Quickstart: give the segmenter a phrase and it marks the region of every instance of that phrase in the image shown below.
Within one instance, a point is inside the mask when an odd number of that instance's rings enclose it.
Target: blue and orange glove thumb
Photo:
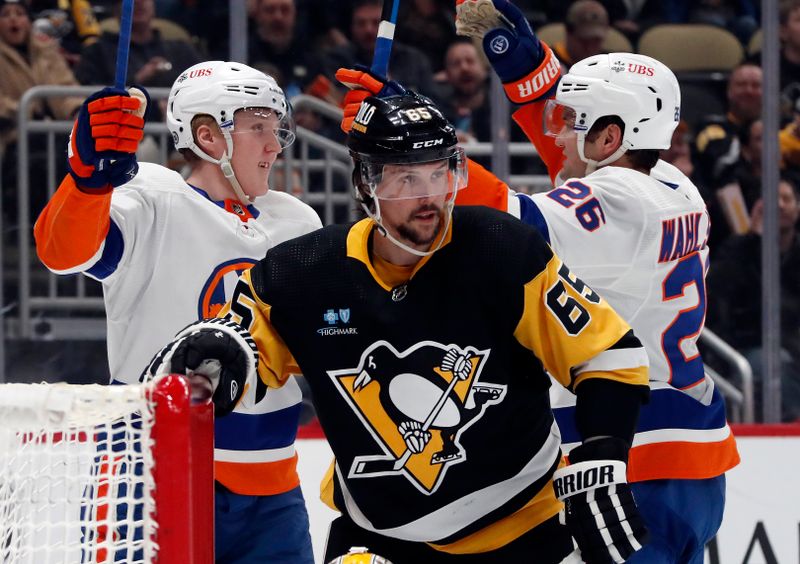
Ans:
[[[395,95],[401,95],[406,92],[405,88],[396,81],[390,81],[386,78],[372,73],[368,68],[361,65],[354,65],[354,68],[341,68],[336,71],[335,76],[338,81],[349,89],[342,102],[344,113],[340,128],[348,134],[362,102],[369,96],[385,97]]]
[[[456,6],[457,18],[456,22],[458,34],[481,38],[484,51],[491,65],[503,83],[506,94],[513,103],[522,104],[535,101],[548,96],[558,83],[561,75],[560,63],[548,45],[540,41],[530,26],[522,11],[507,0],[457,0]]]
[[[114,187],[127,183],[139,171],[135,153],[143,136],[144,114],[150,98],[145,89],[133,87],[128,91],[119,88],[107,87],[86,99],[80,109],[71,133],[68,148],[68,170],[79,188],[91,190],[104,190],[110,186]]]

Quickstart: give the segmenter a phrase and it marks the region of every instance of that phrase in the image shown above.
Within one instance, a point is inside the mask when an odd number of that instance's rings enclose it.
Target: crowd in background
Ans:
[[[760,65],[760,0],[515,0],[533,26],[554,49],[566,70],[573,62],[609,49],[636,50],[649,31],[666,24],[701,24],[725,31],[742,47],[738,63],[708,72],[677,72],[684,94],[684,115],[663,158],[677,166],[696,183],[704,195],[712,218],[711,263],[707,286],[709,303],[707,325],[750,359],[757,374],[760,369],[761,327],[761,239],[762,228],[761,143],[762,73]],[[26,90],[39,84],[113,84],[121,2],[105,0],[0,0],[0,152],[3,156],[3,187],[4,222],[14,221],[16,173],[16,119],[19,100]],[[333,78],[337,68],[371,63],[383,0],[248,0],[248,63],[274,76],[290,98],[301,93],[310,94],[339,105],[345,91]],[[489,70],[479,45],[455,34],[454,0],[404,0],[401,4],[390,68],[391,78],[434,99],[456,127],[461,141],[490,141]],[[798,229],[800,172],[800,0],[783,0],[780,4],[780,80],[782,121],[780,134],[781,182],[770,188],[779,192],[783,342],[784,419],[800,420],[800,250]],[[200,2],[196,0],[135,0],[127,83],[169,88],[182,69],[206,59],[229,59],[228,2]],[[70,119],[83,99],[54,96],[30,107],[35,118]],[[297,115],[298,124],[339,142],[344,138],[337,127],[326,125],[310,111]],[[515,172],[544,172],[540,161],[530,158],[514,164]],[[30,145],[33,172],[40,146]],[[150,119],[162,120],[157,104]],[[525,140],[514,127],[511,140]],[[34,215],[45,204],[34,199]],[[700,61],[710,53],[696,52]]]

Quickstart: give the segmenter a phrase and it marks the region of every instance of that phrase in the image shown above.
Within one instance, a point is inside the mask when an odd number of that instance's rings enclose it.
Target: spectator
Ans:
[[[488,71],[484,60],[470,38],[460,37],[447,48],[444,60],[447,92],[443,93],[442,99],[446,101],[442,106],[443,111],[450,122],[455,126],[460,142],[477,141],[491,141],[490,110],[488,106]]]
[[[761,116],[762,89],[762,71],[760,67],[747,61],[734,69],[729,78],[727,89],[728,113],[724,116],[711,116],[700,130],[696,138],[695,149],[699,186],[708,193],[730,181],[728,173],[730,168],[736,165],[740,155],[740,145],[739,138],[743,130]]]
[[[379,24],[381,20],[383,0],[355,0],[350,29],[350,43],[330,50],[325,58],[325,74],[332,80],[338,68],[351,68],[357,64],[368,66],[371,64]],[[389,68],[389,77],[402,83],[407,88],[430,97],[438,99],[438,90],[433,80],[431,65],[420,50],[394,40]]]
[[[800,0],[784,0],[780,3],[779,12],[779,35],[781,43],[780,60],[780,87],[783,92],[795,92],[800,90]],[[795,94],[790,101],[794,102]]]
[[[607,12],[612,26],[622,33],[634,44],[644,29],[656,24],[665,22],[663,11],[663,0],[599,0]],[[527,0],[529,5],[545,5],[544,10],[546,21],[553,22],[564,21],[571,2],[560,0]],[[526,13],[531,13],[535,17],[538,12],[526,10]]]
[[[782,168],[796,173],[800,173],[800,97],[794,103],[793,120],[783,128],[779,135],[779,139]]]
[[[165,19],[176,23],[188,32],[193,38],[197,38],[202,53],[208,53],[210,60],[229,60],[229,24],[230,6],[228,2],[202,2],[198,0],[156,0],[156,17]]]
[[[255,28],[249,39],[249,57],[252,64],[257,66],[266,62],[277,67],[285,81],[284,89],[288,98],[301,93],[315,78],[321,69],[318,62],[319,56],[311,47],[302,26],[297,25],[297,8],[295,0],[256,0],[253,15]]]
[[[758,28],[758,20],[760,5],[752,0],[669,0],[661,2],[650,0],[654,3],[657,3],[660,7],[663,20],[668,23],[690,23],[712,25],[726,29],[734,33],[742,43],[746,44],[752,35]]]
[[[762,380],[761,302],[762,296],[761,263],[761,237],[763,225],[763,202],[759,199],[753,207],[751,229],[747,234],[733,237],[726,241],[711,266],[708,279],[709,304],[707,325],[747,357],[751,364],[757,383]],[[796,226],[800,213],[797,182],[785,176],[779,183],[779,227],[781,266],[781,343],[782,417],[785,422],[800,419],[800,329],[797,320],[800,315],[800,235]],[[756,386],[758,396],[762,386]]]
[[[750,213],[761,194],[761,176],[762,164],[761,155],[763,135],[763,124],[761,120],[755,120],[747,127],[741,130],[738,140],[740,144],[740,158],[726,170],[720,185],[711,192],[712,196],[706,198],[713,228],[710,235],[709,243],[712,255],[715,256],[721,245],[731,234],[745,234],[751,229]]]
[[[595,0],[579,0],[570,6],[566,14],[565,23],[566,33],[564,41],[556,43],[553,47],[566,72],[573,63],[588,57],[605,52],[602,47],[609,30],[609,18],[608,13],[601,3]]]
[[[452,0],[409,0],[400,3],[400,9],[395,39],[409,45],[414,45],[426,55],[435,73],[443,70],[444,64],[442,54],[446,52],[448,47],[457,37],[455,33],[453,6]]]
[[[150,87],[171,87],[182,69],[188,68],[201,61],[200,55],[189,42],[163,38],[158,30],[152,25],[155,14],[155,0],[136,0],[132,16],[131,38],[128,65],[127,84],[138,84]],[[116,56],[119,33],[103,32],[98,41],[83,49],[81,60],[75,70],[75,75],[82,84],[110,85],[114,83],[116,62]],[[121,7],[121,0],[114,6],[118,17]]]
[[[5,218],[16,224],[16,184],[17,180],[16,141],[17,134],[16,125],[19,103],[26,90],[38,85],[79,85],[59,50],[57,42],[46,36],[32,33],[32,25],[26,5],[18,0],[0,0],[0,152],[3,156],[2,181],[7,188],[3,194],[3,206]],[[80,107],[82,98],[55,96],[37,101],[30,106],[30,116],[35,119],[53,118],[61,120],[69,119]],[[46,187],[45,147],[41,136],[35,136],[30,141],[30,172],[42,175],[34,186]],[[32,204],[32,217],[36,216],[46,201],[46,193],[35,195]]]
[[[661,159],[673,165],[689,178],[693,177],[694,169],[694,165],[691,158],[691,151],[692,135],[688,123],[681,119],[672,136],[670,148],[661,152]]]
[[[31,11],[37,14],[36,20],[32,23],[35,30],[50,36],[57,40],[60,44],[63,54],[71,66],[77,65],[83,47],[95,42],[100,34],[100,27],[89,0],[32,0],[30,4]]]

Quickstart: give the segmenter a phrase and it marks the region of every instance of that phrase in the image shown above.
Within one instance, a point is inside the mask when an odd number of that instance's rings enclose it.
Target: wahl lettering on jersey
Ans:
[[[332,308],[327,310],[323,314],[323,319],[328,325],[317,330],[317,333],[322,336],[347,335],[358,335],[358,331],[356,327],[348,326],[350,319],[350,308],[341,308],[337,310]]]
[[[697,212],[679,216],[679,217],[662,220],[662,235],[658,262],[662,263],[677,260],[706,247],[708,238],[708,228],[701,234],[701,223],[704,213]]]

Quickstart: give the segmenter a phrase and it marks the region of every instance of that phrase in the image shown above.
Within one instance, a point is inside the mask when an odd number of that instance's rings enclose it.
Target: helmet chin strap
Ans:
[[[246,195],[236,177],[232,166],[230,162],[230,158],[226,151],[220,159],[219,165],[225,178],[228,180],[233,189],[238,200],[245,204],[250,203],[255,199]]]
[[[446,202],[444,207],[445,215],[445,223],[443,229],[439,231],[439,240],[435,247],[426,251],[420,251],[405,244],[400,241],[390,233],[382,224],[379,199],[373,196],[373,201],[375,205],[375,212],[370,211],[369,207],[361,200],[361,207],[365,212],[373,221],[376,225],[381,235],[385,237],[396,246],[407,252],[416,256],[423,257],[431,255],[440,249],[444,243],[445,235],[451,223],[456,191],[454,191],[451,199]]]
[[[585,137],[585,133],[580,133],[577,138],[577,144],[578,154],[582,161],[586,163],[587,167],[585,175],[587,176],[599,168],[611,164],[616,161],[624,155],[628,148],[621,144],[616,151],[606,158],[600,161],[593,160],[586,157],[584,151]]]
[[[233,147],[232,137],[227,129],[223,129],[222,132],[226,142],[227,148],[219,159],[215,159],[206,153],[201,149],[192,141],[189,148],[199,157],[208,162],[218,165],[231,186],[237,199],[244,204],[250,203],[255,199],[246,195],[238,180],[235,175],[231,162]]]

